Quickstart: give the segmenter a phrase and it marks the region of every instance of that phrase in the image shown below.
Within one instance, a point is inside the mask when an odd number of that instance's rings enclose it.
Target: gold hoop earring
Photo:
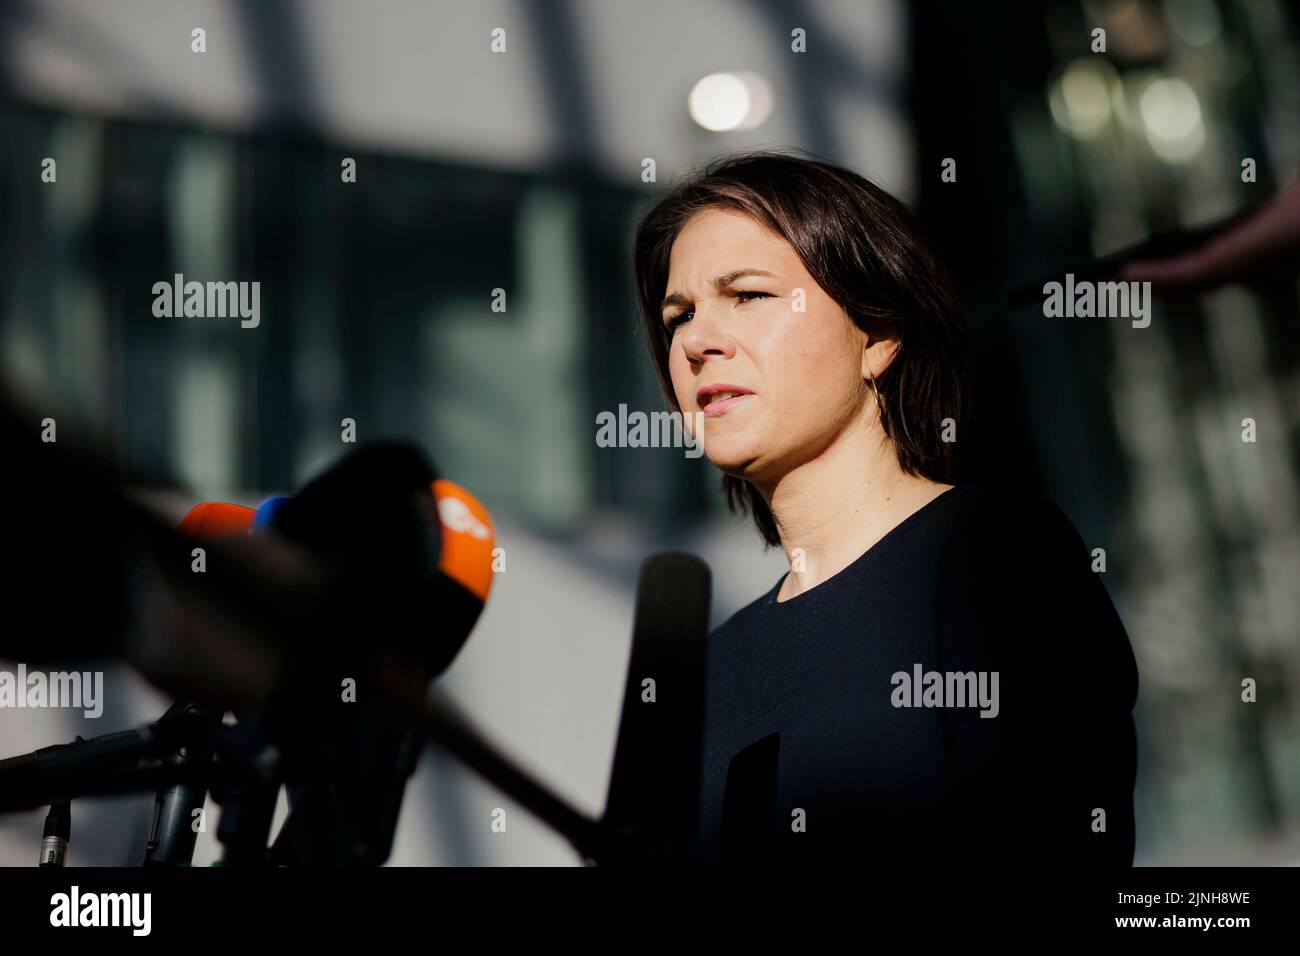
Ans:
[[[874,375],[869,378],[873,391],[878,411],[878,416],[883,420],[884,408],[876,383]]]

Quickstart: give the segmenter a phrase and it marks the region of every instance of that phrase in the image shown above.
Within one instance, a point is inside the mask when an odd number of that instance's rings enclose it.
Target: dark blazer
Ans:
[[[1137,747],[1132,713],[1139,679],[1129,639],[1079,534],[1059,508],[1044,499],[985,486],[963,485],[946,491],[901,522],[846,569],[788,602],[775,602],[781,581],[710,634],[697,851],[704,860],[836,861],[907,865],[951,862],[982,869],[1038,861],[1055,865],[1130,866],[1134,847],[1133,791]]]

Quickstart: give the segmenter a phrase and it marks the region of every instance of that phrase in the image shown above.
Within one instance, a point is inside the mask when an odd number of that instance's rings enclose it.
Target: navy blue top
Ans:
[[[705,859],[838,860],[902,864],[955,860],[984,867],[1035,860],[1129,866],[1134,844],[1132,796],[1136,762],[1133,719],[1138,677],[1130,642],[1082,540],[1064,513],[1044,498],[977,485],[950,488],[906,518],[841,572],[802,594],[777,603],[781,581],[710,634],[698,849]]]

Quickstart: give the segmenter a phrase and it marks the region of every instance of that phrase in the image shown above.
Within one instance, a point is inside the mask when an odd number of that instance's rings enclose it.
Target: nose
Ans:
[[[692,363],[702,362],[708,359],[727,358],[734,354],[735,344],[723,321],[712,308],[697,308],[693,317],[679,332],[684,353]]]

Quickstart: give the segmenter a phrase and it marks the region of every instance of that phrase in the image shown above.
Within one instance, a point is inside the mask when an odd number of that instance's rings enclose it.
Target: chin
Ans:
[[[715,467],[724,473],[736,478],[752,479],[755,474],[758,455],[752,448],[740,449],[733,447],[729,448],[727,442],[718,442],[705,444],[705,455]]]

